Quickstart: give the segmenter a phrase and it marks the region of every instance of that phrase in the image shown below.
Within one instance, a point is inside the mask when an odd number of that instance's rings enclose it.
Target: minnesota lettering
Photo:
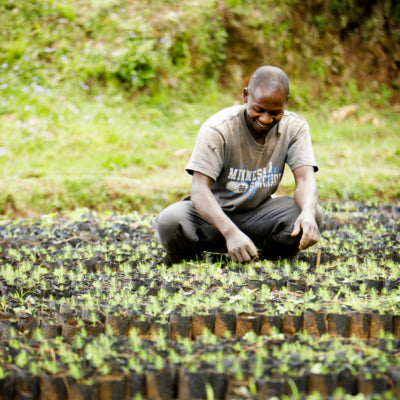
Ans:
[[[265,187],[269,187],[277,185],[280,181],[282,173],[276,173],[276,167],[272,167],[272,162],[270,162],[268,167],[260,168],[256,168],[253,170],[248,170],[244,165],[240,168],[230,168],[228,178],[230,181],[239,182],[245,184],[246,189],[255,189]]]

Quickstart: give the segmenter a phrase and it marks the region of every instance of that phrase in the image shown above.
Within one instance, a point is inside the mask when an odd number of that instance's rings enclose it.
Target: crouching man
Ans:
[[[185,170],[192,175],[192,188],[190,196],[164,209],[153,222],[159,240],[166,252],[170,263],[177,263],[183,260],[196,259],[204,251],[228,253],[234,262],[247,262],[261,258],[273,260],[292,258],[300,251],[315,244],[319,237],[318,225],[322,217],[321,211],[317,212],[318,192],[314,174],[318,169],[314,157],[308,124],[302,117],[286,110],[289,97],[289,83],[286,73],[278,67],[262,66],[254,72],[247,87],[243,89],[244,104],[226,108],[213,115],[201,126],[193,152]],[[272,197],[281,180],[286,163],[293,173],[296,187],[293,196]]]

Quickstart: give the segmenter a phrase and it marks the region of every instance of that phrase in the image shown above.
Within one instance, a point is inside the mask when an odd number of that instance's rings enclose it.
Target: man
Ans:
[[[263,66],[255,71],[243,93],[244,105],[232,106],[221,111],[210,118],[202,125],[191,157],[185,170],[193,176],[191,196],[164,209],[154,221],[158,239],[164,248],[171,263],[199,257],[202,251],[228,253],[234,262],[248,262],[262,258],[274,260],[292,258],[301,250],[315,244],[320,236],[316,218],[318,192],[314,174],[318,169],[314,158],[308,125],[304,119],[292,112],[286,111],[289,94],[288,78],[282,69],[271,66]],[[294,197],[270,197],[278,188],[286,162],[291,168],[295,181]]]

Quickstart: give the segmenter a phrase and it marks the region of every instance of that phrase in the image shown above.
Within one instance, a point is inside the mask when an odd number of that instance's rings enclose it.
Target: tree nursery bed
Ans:
[[[400,203],[380,205],[348,202],[331,205],[317,245],[301,253],[292,261],[259,261],[244,265],[234,263],[225,255],[207,254],[200,260],[173,265],[170,269],[162,262],[164,253],[155,239],[150,216],[102,214],[81,210],[61,215],[47,215],[34,219],[4,220],[0,226],[0,399],[154,399],[225,399],[310,398],[398,398],[400,387]]]

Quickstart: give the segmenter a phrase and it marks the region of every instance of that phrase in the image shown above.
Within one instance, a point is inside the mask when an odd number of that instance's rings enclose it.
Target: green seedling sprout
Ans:
[[[25,303],[25,297],[30,294],[32,294],[36,295],[37,294],[33,291],[27,290],[26,292],[22,287],[20,290],[16,289],[14,294],[15,298],[18,299],[18,300],[21,304]]]

